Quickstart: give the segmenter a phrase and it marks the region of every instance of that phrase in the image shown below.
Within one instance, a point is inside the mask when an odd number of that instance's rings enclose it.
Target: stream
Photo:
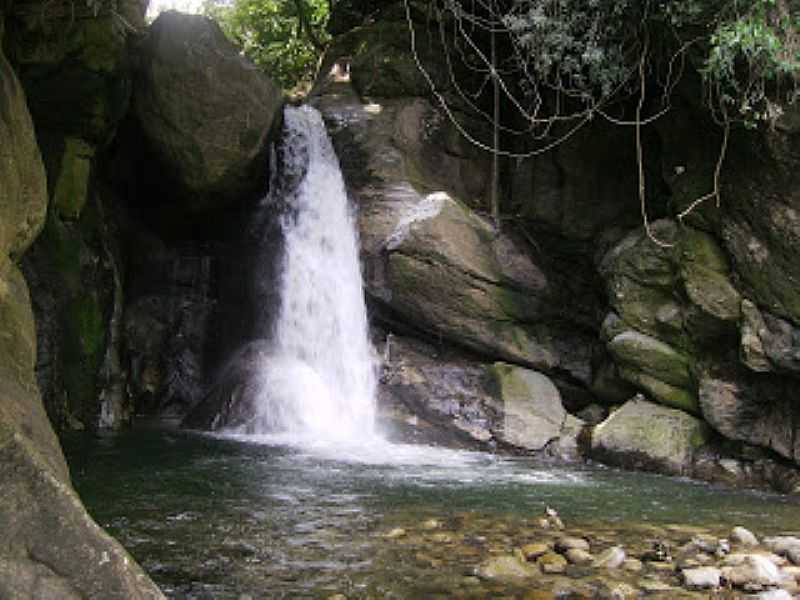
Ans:
[[[800,500],[770,494],[728,490],[686,480],[584,465],[571,467],[480,453],[374,442],[367,446],[291,446],[277,435],[246,438],[211,436],[154,423],[121,433],[68,439],[64,443],[75,486],[93,517],[124,544],[170,599],[328,598],[340,594],[347,598],[523,598],[521,587],[474,578],[475,568],[488,557],[536,540],[541,535],[535,523],[547,505],[556,508],[569,529],[584,531],[589,538],[634,544],[681,529],[669,525],[700,526],[704,531],[724,533],[733,525],[743,525],[761,534],[800,531]]]

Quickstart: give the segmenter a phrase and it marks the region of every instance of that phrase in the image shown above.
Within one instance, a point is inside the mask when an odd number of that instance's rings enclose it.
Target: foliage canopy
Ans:
[[[218,21],[226,35],[252,60],[267,71],[272,77],[286,89],[293,89],[311,80],[314,76],[319,57],[328,41],[325,29],[330,7],[328,0],[205,0],[204,13]]]

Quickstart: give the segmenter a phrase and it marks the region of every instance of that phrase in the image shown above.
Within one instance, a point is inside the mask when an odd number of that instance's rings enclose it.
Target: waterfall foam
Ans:
[[[291,180],[290,190],[283,189],[281,201],[287,206],[282,221],[285,243],[280,286],[281,305],[274,325],[273,350],[260,367],[255,433],[295,434],[305,437],[353,442],[373,436],[377,356],[369,340],[367,318],[360,268],[358,239],[338,161],[319,112],[310,107],[287,107],[284,114],[283,174]]]

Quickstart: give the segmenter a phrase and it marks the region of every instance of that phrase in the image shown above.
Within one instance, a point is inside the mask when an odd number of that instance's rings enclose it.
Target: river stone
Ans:
[[[564,573],[568,564],[566,559],[559,554],[552,552],[547,552],[538,558],[536,562],[543,573],[548,574],[555,574]]]
[[[730,536],[731,539],[734,543],[745,546],[758,546],[759,542],[756,536],[749,530],[741,526],[737,526],[731,531]]]
[[[792,600],[792,595],[788,591],[781,589],[777,590],[767,590],[748,596],[754,600]]]
[[[563,554],[572,549],[576,549],[588,552],[590,549],[590,542],[584,538],[572,536],[562,536],[555,542],[555,550]]]
[[[627,558],[624,549],[620,546],[614,546],[609,548],[598,555],[596,557],[591,566],[597,568],[615,569],[619,568]]]
[[[523,557],[528,561],[533,561],[549,551],[550,551],[550,545],[543,543],[531,543],[523,545],[520,549]]]
[[[158,167],[171,175],[187,210],[197,211],[240,199],[246,195],[263,193],[267,179],[267,148],[268,136],[279,115],[283,100],[281,90],[229,42],[215,21],[206,17],[169,11],[161,14],[150,27],[140,53],[140,64],[134,88],[133,113],[150,150],[159,162]]]
[[[800,538],[792,536],[773,536],[764,538],[763,543],[764,547],[777,554],[788,557],[794,564],[800,564],[800,560],[796,560],[800,557]]]
[[[690,473],[695,450],[704,444],[710,432],[702,421],[681,411],[661,406],[636,397],[611,414],[604,422],[594,428],[591,444],[591,456],[601,461],[630,468],[638,468],[671,474],[685,474]]]
[[[739,564],[731,566],[726,566],[721,569],[721,573],[725,580],[736,587],[742,587],[751,584],[771,586],[780,584],[783,578],[777,566],[767,557],[755,554],[750,554],[745,556],[743,561]]]
[[[699,568],[683,569],[681,573],[683,578],[684,583],[688,588],[705,589],[718,588],[720,584],[721,570],[714,567],[697,567]]]
[[[535,576],[539,573],[539,569],[522,561],[517,556],[511,555],[504,555],[490,558],[476,569],[476,575],[482,578],[492,580],[497,580],[503,582],[513,582]]]
[[[566,550],[565,555],[566,559],[572,564],[582,566],[590,565],[596,558],[586,550],[578,548],[571,548]]]

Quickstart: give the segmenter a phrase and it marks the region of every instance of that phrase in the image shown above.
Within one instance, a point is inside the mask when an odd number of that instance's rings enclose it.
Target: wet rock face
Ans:
[[[32,123],[16,76],[0,52],[0,136],[0,155],[9,148],[8,140],[15,141],[14,153],[0,159],[0,218],[3,234],[0,238],[0,346],[0,481],[0,528],[4,532],[0,552],[0,597],[12,600],[28,600],[34,598],[96,598],[156,600],[164,597],[127,553],[92,521],[69,484],[69,474],[56,438],[47,418],[34,378],[36,343],[32,310],[26,282],[18,269],[12,262],[29,243],[41,224],[47,199],[45,175],[38,149],[35,145]]]
[[[263,191],[267,177],[267,140],[283,102],[281,91],[229,43],[216,23],[204,17],[168,12],[161,15],[151,26],[141,48],[140,64],[134,84],[133,112],[138,126],[144,134],[144,142],[157,160],[153,167],[169,174],[183,208],[191,212],[200,212],[212,206],[222,206]]]

